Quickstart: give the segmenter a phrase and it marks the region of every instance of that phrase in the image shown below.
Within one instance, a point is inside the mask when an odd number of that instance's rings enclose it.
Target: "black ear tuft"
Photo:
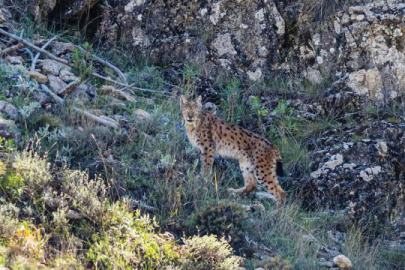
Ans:
[[[276,164],[276,174],[281,177],[285,176],[284,175],[284,173],[282,161],[277,161]]]

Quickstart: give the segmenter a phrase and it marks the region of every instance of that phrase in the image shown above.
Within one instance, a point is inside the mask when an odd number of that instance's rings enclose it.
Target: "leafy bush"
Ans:
[[[36,153],[31,152],[27,151],[23,151],[16,154],[12,166],[16,174],[22,177],[25,185],[34,191],[42,190],[45,185],[53,178],[50,172],[50,165],[46,158],[41,157]]]
[[[213,235],[200,237],[196,236],[189,239],[184,239],[184,243],[180,269],[189,270],[229,270],[238,269],[241,262],[241,258],[232,255],[232,249],[228,242],[224,238],[218,239]]]
[[[24,181],[21,175],[16,174],[13,172],[8,172],[8,173],[0,178],[0,185],[1,191],[6,193],[15,195],[20,194],[22,193],[22,189],[24,185]]]
[[[88,259],[93,262],[98,267],[110,269],[114,269],[118,268],[123,269],[160,269],[175,262],[179,256],[176,245],[171,236],[167,234],[160,234],[154,232],[157,226],[154,219],[152,221],[148,215],[141,215],[139,210],[135,212],[135,216],[124,202],[117,202],[110,206],[105,215],[102,230],[100,234],[94,234],[93,237],[94,244],[92,244],[87,254]]]
[[[213,203],[208,205],[200,211],[193,215],[189,224],[193,233],[196,233],[195,229],[202,235],[208,235],[213,234],[219,237],[226,236],[234,248],[243,243],[245,233],[244,228],[244,224],[248,216],[245,208],[236,203],[220,201],[219,203]]]
[[[70,170],[65,168],[65,169],[61,171],[59,175],[62,181],[62,190],[64,197],[69,203],[70,207],[76,209],[87,218],[98,224],[101,224],[101,220],[108,206],[107,187],[99,176],[94,179],[89,179],[88,173],[75,170]]]

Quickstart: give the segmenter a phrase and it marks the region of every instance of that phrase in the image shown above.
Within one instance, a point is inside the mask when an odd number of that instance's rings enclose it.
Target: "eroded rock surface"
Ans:
[[[230,0],[214,1],[138,1],[132,0],[113,9],[105,10],[104,19],[98,32],[98,36],[105,40],[105,45],[113,46],[121,38],[125,38],[127,48],[135,48],[147,54],[155,63],[166,64],[191,61],[207,66],[207,75],[211,75],[217,70],[230,70],[248,79],[259,81],[270,71],[270,62],[276,61],[279,56],[278,49],[282,44],[282,40],[285,33],[285,23],[273,0],[234,1]]]
[[[404,191],[405,179],[405,123],[392,124],[382,120],[369,125],[361,125],[341,130],[332,130],[325,133],[316,143],[321,149],[311,154],[311,166],[312,172],[305,181],[305,190],[307,198],[313,205],[325,207],[326,206],[332,209],[346,209],[348,214],[356,221],[361,223],[374,222],[381,224],[389,220],[395,225],[404,226],[400,218],[403,214],[403,205],[405,201]]]

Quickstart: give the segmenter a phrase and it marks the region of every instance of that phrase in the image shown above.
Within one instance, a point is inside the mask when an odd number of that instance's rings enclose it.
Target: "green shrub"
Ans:
[[[196,236],[189,239],[184,239],[184,243],[180,269],[185,270],[229,270],[238,269],[241,262],[240,258],[232,255],[232,249],[228,242],[224,238],[218,239],[213,235],[200,237]]]
[[[52,178],[50,171],[50,165],[46,159],[46,158],[41,157],[36,153],[30,152],[25,150],[16,154],[13,162],[12,166],[16,174],[22,177],[25,185],[34,191],[38,191],[43,189],[43,188]]]
[[[6,203],[3,204],[3,201],[0,197],[0,221],[1,219],[0,226],[0,245],[3,243],[8,241],[18,225],[18,216],[19,210],[14,204]]]
[[[91,261],[98,267],[109,269],[160,269],[164,266],[170,265],[177,261],[179,256],[176,245],[170,235],[155,233],[156,225],[155,221],[150,219],[148,215],[141,215],[139,210],[135,212],[135,216],[124,202],[116,202],[107,211],[104,216],[104,221],[100,234],[93,234],[93,242],[87,254],[87,258]]]
[[[193,215],[189,224],[192,233],[196,233],[196,229],[200,235],[208,235],[213,234],[219,237],[225,236],[230,242],[234,248],[237,247],[244,242],[244,234],[245,236],[244,224],[248,216],[246,210],[240,205],[236,203],[220,201],[219,203],[213,203],[206,206],[200,211]]]
[[[87,218],[98,224],[101,224],[101,220],[108,206],[108,200],[107,191],[108,187],[99,176],[94,179],[89,179],[88,173],[75,170],[71,170],[64,168],[59,175],[62,182],[62,191],[64,196],[69,202],[70,207],[79,210],[79,212]]]
[[[7,174],[0,178],[0,185],[1,191],[5,192],[9,194],[20,194],[22,193],[22,189],[24,185],[24,181],[21,175],[17,174],[13,172],[8,172]]]
[[[291,264],[288,261],[284,260],[278,256],[273,256],[275,257],[270,257],[268,260],[264,261],[264,265],[263,265],[265,269],[278,270],[291,270],[292,268]]]

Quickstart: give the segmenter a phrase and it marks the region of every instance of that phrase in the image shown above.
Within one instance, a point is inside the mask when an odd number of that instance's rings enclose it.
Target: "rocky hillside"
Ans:
[[[84,269],[329,269],[405,269],[405,263],[405,60],[405,5],[400,1],[311,0],[293,1],[254,0],[250,1],[73,0],[65,1],[0,1],[0,220],[4,220],[0,226],[0,269]],[[225,191],[243,183],[237,164],[231,160],[216,159],[214,179],[204,179],[200,173],[199,155],[187,141],[178,106],[179,94],[204,97],[205,109],[214,111],[219,117],[253,131],[269,139],[281,149],[286,175],[280,182],[288,194],[285,209],[280,212],[264,189],[244,196],[232,196]]]

